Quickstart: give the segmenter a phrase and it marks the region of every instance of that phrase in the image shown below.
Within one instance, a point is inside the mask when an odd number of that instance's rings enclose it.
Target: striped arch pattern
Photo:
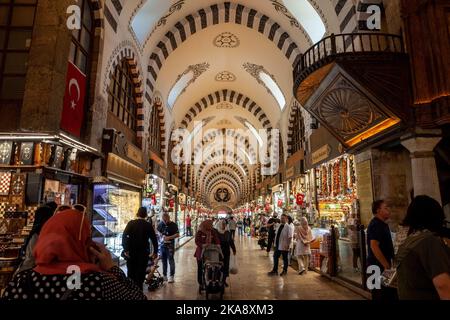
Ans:
[[[288,149],[288,156],[291,156],[293,152],[292,147],[292,143],[294,124],[295,126],[294,120],[295,114],[299,107],[299,106],[298,102],[294,100],[294,102],[292,105],[291,110],[289,115],[288,130],[288,139],[287,143]]]
[[[217,137],[224,136],[224,132],[220,129],[215,130],[209,133],[204,137],[203,141],[198,144],[195,148],[193,154],[191,158],[192,163],[193,163],[195,158],[202,148],[203,147],[213,140],[213,139]],[[239,143],[244,143],[246,148],[250,153],[249,157],[250,156],[253,159],[257,160],[257,154],[253,147],[250,144],[248,140],[237,132],[235,131],[231,131],[227,130],[225,134],[225,135],[231,137],[239,139]],[[246,162],[241,159],[241,161],[245,163]]]
[[[221,184],[226,185],[232,189],[236,194],[239,194],[231,180],[225,177],[224,176],[221,180],[214,182],[211,187],[211,191],[212,191],[217,187],[221,185]],[[210,204],[209,198],[207,194],[205,192],[202,196],[204,202]]]
[[[204,173],[205,166],[201,166],[199,170],[197,171],[199,172],[198,176],[194,177],[197,180],[195,182],[196,188],[199,188],[200,180],[207,176],[214,170],[220,169],[223,168],[228,168],[233,171],[237,173],[237,174],[243,182],[245,181],[241,171],[238,170],[235,165],[229,164],[214,164]],[[243,170],[244,168],[246,173],[248,176],[248,167],[244,164]]]
[[[160,124],[161,146],[161,157],[164,161],[165,157],[166,151],[167,146],[166,141],[165,118],[165,109],[163,103],[163,101],[161,97],[157,95],[153,100],[151,106],[152,104],[152,112],[158,112],[158,115]]]
[[[136,131],[139,145],[142,146],[142,140],[144,136],[145,126],[144,122],[145,120],[145,114],[143,97],[144,89],[142,76],[139,67],[138,56],[132,47],[125,43],[122,43],[117,49],[113,51],[113,55],[110,61],[105,85],[105,89],[108,90],[113,74],[116,68],[121,62],[124,59],[126,59],[130,68],[131,76],[133,82],[135,87],[135,94],[137,106],[137,117]]]
[[[206,173],[204,174],[202,174],[203,179],[206,179],[205,182],[208,181],[209,176],[213,173],[216,172],[223,172],[225,168],[228,169],[228,172],[232,171],[241,181],[243,184],[245,180],[242,174],[242,173],[233,166],[231,165],[221,165],[217,166],[217,165],[208,169]],[[218,169],[221,169],[221,171],[214,171]]]
[[[223,173],[220,173],[213,177],[209,180],[209,187],[204,189],[203,192],[204,195],[207,196],[211,189],[211,187],[218,183],[222,183],[223,181],[227,181],[231,183],[235,188],[235,192],[238,194],[242,194],[241,188],[240,187],[237,181],[234,180],[231,175]]]
[[[230,178],[235,182],[235,186],[237,187],[239,192],[242,193],[243,190],[241,185],[240,185],[238,180],[235,179],[238,179],[229,172],[225,171],[221,171],[217,172],[208,177],[204,185],[204,190],[205,192],[209,192],[211,188],[212,185],[218,180],[219,180],[225,176]]]
[[[278,47],[294,67],[301,54],[300,49],[287,32],[282,29],[280,25],[265,15],[255,10],[240,4],[225,2],[218,4],[212,5],[187,16],[183,19],[177,22],[171,30],[166,33],[164,39],[157,44],[157,47],[150,56],[150,60],[148,69],[149,75],[147,83],[150,92],[154,91],[157,78],[164,62],[169,56],[174,51],[190,36],[212,25],[216,25],[222,23],[233,23],[242,25],[255,30],[264,35]]]
[[[334,4],[336,14],[340,23],[340,29],[342,33],[354,33],[358,31],[358,25],[356,17],[357,11],[353,0],[332,0],[333,6]]]
[[[203,98],[193,106],[189,110],[186,114],[181,122],[182,128],[187,128],[192,121],[203,111],[209,107],[217,104],[221,102],[229,102],[238,105],[247,110],[255,116],[262,125],[264,129],[270,130],[272,127],[269,119],[261,107],[260,107],[252,100],[248,97],[244,95],[233,90],[224,89],[224,90],[213,93]]]
[[[94,17],[95,35],[97,37],[102,37],[103,35],[104,22],[103,17],[103,12],[101,0],[90,0],[92,7]]]

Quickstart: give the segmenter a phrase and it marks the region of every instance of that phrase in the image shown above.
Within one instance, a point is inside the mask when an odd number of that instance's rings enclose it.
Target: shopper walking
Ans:
[[[288,217],[286,214],[282,214],[281,219],[281,223],[276,233],[275,242],[274,263],[273,270],[267,274],[272,275],[278,275],[278,265],[280,256],[284,257],[283,258],[283,271],[279,276],[283,276],[287,274],[289,264],[288,259],[289,248],[293,238],[293,229],[289,226],[288,221]]]
[[[231,216],[229,222],[229,228],[231,235],[231,236],[234,242],[235,237],[235,233],[236,231],[237,225],[236,221],[233,216]]]
[[[241,217],[240,217],[238,221],[237,220],[237,224],[239,236],[243,236],[244,234],[244,223]]]
[[[190,215],[188,214],[186,217],[185,224],[186,222],[186,236],[192,236],[192,223]]]
[[[274,212],[271,218],[269,219],[267,225],[266,223],[266,227],[268,231],[268,241],[267,250],[267,254],[268,256],[273,246],[275,238],[275,232],[277,224],[281,223],[280,222],[280,219],[277,218],[277,214]]]
[[[412,202],[409,207],[403,225],[409,228],[408,236],[399,248],[396,261],[397,265],[398,285],[398,290],[399,298],[403,300],[450,300],[450,248],[442,236],[443,227],[445,222],[445,216],[442,208],[437,201],[427,196],[417,196]]]
[[[157,229],[160,234],[162,238],[160,248],[161,256],[163,267],[163,275],[165,280],[168,280],[169,283],[173,283],[175,274],[175,263],[174,259],[175,247],[175,239],[180,237],[179,230],[177,224],[171,221],[169,213],[164,213],[161,221]],[[167,279],[168,269],[168,263],[170,266],[170,274]]]
[[[110,253],[103,244],[94,243],[91,239],[91,225],[86,215],[76,210],[70,209],[58,213],[50,218],[42,229],[34,250],[36,268],[23,271],[16,275],[6,288],[3,298],[7,300],[52,300],[56,301],[67,300],[147,300],[141,289],[137,287],[134,282],[127,278],[121,269],[114,264]],[[69,287],[65,284],[73,282],[69,278],[73,277],[73,267],[81,273],[81,279],[73,287]]]
[[[374,216],[369,225],[367,231],[368,251],[367,262],[368,266],[378,266],[381,272],[388,269],[391,269],[394,256],[394,249],[390,230],[388,225],[386,222],[390,217],[390,211],[387,203],[383,200],[377,200],[372,205],[372,212]],[[397,294],[395,289],[387,287],[381,286],[381,289],[372,289],[372,300],[397,300]]]
[[[314,241],[311,228],[310,228],[307,220],[304,216],[300,220],[300,225],[296,227],[295,231],[296,247],[296,254],[299,267],[298,271],[300,275],[306,274],[309,267],[311,254],[311,249],[310,244]]]
[[[43,205],[36,210],[35,214],[35,218],[32,229],[30,233],[25,241],[22,251],[21,255],[23,259],[19,267],[16,272],[16,274],[21,272],[27,270],[31,269],[35,267],[35,259],[33,253],[33,251],[39,237],[40,232],[45,224],[53,215],[55,209],[47,205]]]
[[[158,244],[154,228],[152,224],[146,220],[147,218],[147,210],[145,207],[141,207],[137,213],[136,219],[129,222],[124,230],[122,238],[123,254],[127,262],[127,267],[128,277],[140,288],[142,288],[146,275],[146,270],[148,266],[150,251],[153,252],[153,258],[157,257]],[[151,251],[150,244],[150,240],[153,247]]]
[[[224,283],[227,288],[228,286],[226,280],[229,276],[230,262],[231,249],[234,255],[236,255],[236,249],[234,241],[231,232],[227,229],[226,220],[220,220],[217,229],[216,229],[218,233],[218,237],[220,241],[221,249],[224,257],[223,260],[223,268],[222,270],[224,278]]]
[[[205,291],[203,280],[203,265],[202,256],[203,248],[207,245],[213,244],[220,245],[220,240],[218,237],[217,232],[214,231],[213,226],[213,220],[205,220],[200,224],[199,229],[195,237],[196,250],[194,256],[197,261],[197,279],[199,286],[199,293],[201,294],[204,289]]]

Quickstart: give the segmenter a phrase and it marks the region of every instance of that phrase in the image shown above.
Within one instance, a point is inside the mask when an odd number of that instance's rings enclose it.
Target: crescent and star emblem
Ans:
[[[69,83],[69,93],[70,97],[72,97],[71,92],[72,86],[76,86],[75,87],[77,91],[77,99],[71,101],[71,108],[75,110],[75,109],[80,98],[81,92],[77,79],[73,78],[72,78]]]

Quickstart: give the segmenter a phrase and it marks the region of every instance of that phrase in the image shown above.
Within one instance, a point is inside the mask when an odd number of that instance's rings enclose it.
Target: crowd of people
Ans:
[[[150,260],[161,259],[164,280],[172,284],[175,280],[175,241],[180,235],[177,224],[171,221],[169,214],[163,213],[161,221],[154,227],[154,221],[149,219],[146,208],[139,209],[135,220],[130,221],[124,231],[122,240],[123,250],[122,257],[126,260],[127,274],[114,262],[110,252],[104,245],[92,241],[91,222],[83,205],[57,207],[55,203],[48,203],[37,210],[33,227],[23,249],[22,262],[2,297],[9,300],[33,299],[56,300],[127,300],[146,300],[143,287]],[[391,214],[388,202],[381,200],[375,201],[372,206],[373,217],[367,229],[367,249],[366,266],[368,274],[377,267],[385,280],[381,285],[369,287],[374,300],[391,300],[404,299],[409,300],[450,299],[450,251],[444,211],[437,201],[427,196],[416,196],[410,205],[394,244],[388,222]],[[237,253],[235,242],[237,229],[239,236],[252,235],[256,228],[268,233],[266,255],[273,249],[273,269],[267,274],[287,276],[291,249],[294,241],[300,276],[306,274],[310,265],[311,245],[315,240],[310,225],[304,216],[294,225],[292,218],[284,212],[280,217],[275,213],[270,217],[261,216],[256,224],[249,218],[205,219],[195,232],[187,228],[187,233],[195,236],[196,249],[194,254],[198,268],[198,281],[200,294],[205,288],[202,255],[204,248],[210,244],[221,248],[223,283],[227,288],[231,257]],[[357,239],[352,234],[353,264],[356,269],[361,256],[356,254],[360,249]],[[280,257],[283,261],[283,271],[278,271]],[[360,220],[353,216],[352,227]]]

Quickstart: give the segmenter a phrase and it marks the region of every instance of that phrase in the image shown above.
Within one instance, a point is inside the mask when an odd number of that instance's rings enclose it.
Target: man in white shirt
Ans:
[[[284,277],[287,273],[289,264],[288,257],[290,246],[292,242],[293,238],[293,229],[288,223],[288,217],[286,214],[282,214],[281,219],[281,223],[276,233],[275,242],[274,263],[273,270],[267,274],[270,275],[278,275],[278,265],[280,256],[284,257],[283,258],[283,272],[279,275]]]

